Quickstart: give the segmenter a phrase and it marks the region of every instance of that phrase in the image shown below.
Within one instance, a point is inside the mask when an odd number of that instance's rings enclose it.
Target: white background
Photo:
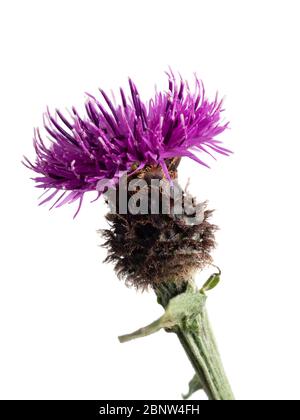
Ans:
[[[94,204],[86,203],[76,221],[72,219],[75,208],[71,206],[49,212],[47,208],[37,206],[38,193],[30,179],[31,174],[20,163],[23,153],[33,159],[32,137],[33,127],[42,125],[42,114],[48,104],[51,109],[83,105],[85,99],[84,92],[96,93],[99,86],[109,90],[126,84],[128,74],[135,80],[144,99],[149,99],[156,83],[163,89],[166,85],[165,71],[169,65],[191,81],[194,70],[204,80],[208,93],[212,95],[217,91],[226,96],[226,116],[231,122],[231,129],[222,138],[235,153],[231,158],[220,157],[210,171],[190,161],[182,164],[182,178],[192,177],[193,192],[201,199],[209,199],[211,207],[216,209],[214,220],[221,228],[214,260],[223,268],[222,284],[209,296],[209,309],[227,372],[238,399],[259,400],[299,399],[300,351],[299,323],[300,319],[299,236],[299,103],[300,95],[299,36],[299,1],[286,0],[168,1],[90,1],[11,1],[1,2],[0,18],[1,62],[0,94],[1,108],[1,196],[0,371],[0,399],[176,399],[185,390],[193,371],[175,336],[161,332],[153,336],[123,345],[118,343],[117,336],[134,330],[152,321],[162,313],[152,292],[141,294],[126,288],[116,277],[111,266],[102,264],[106,254],[96,230],[105,227],[105,206],[101,200]],[[199,282],[206,278],[202,272]]]

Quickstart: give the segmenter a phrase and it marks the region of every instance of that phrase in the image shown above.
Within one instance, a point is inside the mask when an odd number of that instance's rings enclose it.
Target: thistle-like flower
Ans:
[[[124,91],[120,89],[120,104],[115,104],[104,91],[100,90],[103,99],[102,103],[90,94],[85,105],[86,117],[81,117],[74,107],[71,116],[67,118],[58,109],[53,117],[48,110],[45,115],[45,129],[50,137],[50,143],[46,144],[39,130],[34,131],[34,144],[36,152],[36,161],[32,164],[26,157],[23,163],[39,175],[34,178],[38,188],[46,189],[46,196],[40,204],[53,200],[52,208],[79,200],[79,210],[85,192],[97,191],[99,197],[102,191],[96,188],[100,180],[109,179],[113,183],[117,183],[121,175],[125,172],[139,171],[148,166],[160,166],[166,178],[170,180],[169,165],[174,158],[188,157],[203,165],[208,166],[198,153],[212,155],[216,152],[226,155],[230,153],[216,137],[227,128],[227,123],[221,123],[222,103],[217,97],[211,102],[206,98],[203,83],[195,76],[195,89],[191,91],[188,84],[181,79],[177,81],[172,72],[168,76],[168,89],[163,92],[156,92],[155,96],[147,103],[142,102],[135,84],[129,78],[130,98],[126,98]]]
[[[210,252],[215,246],[214,233],[217,227],[208,221],[212,211],[206,210],[206,203],[199,203],[186,191],[178,188],[177,176],[179,163],[185,156],[207,167],[204,156],[219,153],[225,155],[230,153],[216,137],[226,129],[229,124],[221,122],[222,104],[217,95],[212,103],[206,98],[202,82],[195,77],[195,87],[192,92],[187,82],[177,80],[170,71],[167,91],[159,92],[147,103],[142,102],[135,84],[129,79],[130,97],[126,97],[124,91],[120,89],[120,103],[116,104],[102,89],[102,102],[89,94],[85,107],[87,116],[81,117],[74,107],[68,119],[58,109],[53,117],[48,110],[45,116],[45,129],[50,136],[50,143],[44,142],[39,130],[35,130],[34,143],[37,158],[33,164],[25,157],[25,165],[38,174],[34,179],[38,188],[45,189],[46,196],[40,204],[54,200],[51,208],[79,200],[78,213],[85,193],[93,191],[97,192],[95,200],[103,194],[111,209],[107,216],[110,228],[102,231],[108,251],[107,261],[114,262],[117,275],[125,279],[126,283],[142,289],[152,287],[165,310],[165,314],[158,320],[132,334],[120,337],[121,342],[153,333],[162,328],[177,334],[196,372],[195,376],[191,382],[189,395],[197,389],[203,389],[210,399],[218,400],[234,398],[222,366],[216,345],[211,332],[205,308],[206,292],[217,285],[221,272],[213,274],[199,291],[193,278],[196,270],[212,264]],[[136,205],[143,202],[142,207]]]

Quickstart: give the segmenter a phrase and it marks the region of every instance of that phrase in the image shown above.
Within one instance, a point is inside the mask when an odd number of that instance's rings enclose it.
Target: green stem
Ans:
[[[193,331],[185,327],[180,327],[176,333],[188,357],[200,379],[203,388],[210,400],[234,400],[234,397],[223,367],[213,336],[207,317],[206,310],[200,315],[198,316],[196,322],[198,328],[193,327]]]
[[[150,335],[162,329],[167,331],[176,333],[187,355],[195,370],[196,374],[190,383],[188,397],[197,389],[203,389],[210,400],[235,400],[225,373],[208,318],[205,306],[206,302],[205,287],[199,292],[192,279],[179,289],[177,285],[173,283],[166,283],[155,290],[158,298],[158,302],[165,308],[164,314],[158,319],[147,326],[136,331],[119,337],[120,342],[125,342]],[[213,285],[213,279],[206,283],[206,291]]]
[[[210,324],[205,306],[194,318],[184,322],[172,329],[177,335],[194,369],[200,380],[201,385],[210,400],[234,400],[234,396],[224,370],[214,336]],[[166,287],[156,290],[159,302],[166,308],[170,300],[178,294],[173,284],[170,288],[166,289]],[[195,290],[195,286],[192,281],[188,286]],[[178,292],[182,294],[182,289]]]

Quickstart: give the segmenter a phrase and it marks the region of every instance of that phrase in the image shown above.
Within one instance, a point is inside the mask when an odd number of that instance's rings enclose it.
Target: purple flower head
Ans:
[[[54,200],[52,207],[57,207],[79,200],[79,209],[84,195],[87,191],[96,191],[98,182],[108,178],[115,184],[124,172],[132,172],[134,167],[140,170],[148,165],[160,165],[165,175],[169,180],[168,163],[173,158],[188,157],[205,166],[205,162],[198,157],[198,152],[211,155],[215,152],[227,155],[231,152],[224,148],[216,137],[227,128],[228,123],[221,123],[222,102],[217,97],[211,102],[206,98],[203,84],[196,76],[194,91],[190,90],[188,83],[181,80],[177,81],[172,72],[169,75],[168,90],[163,92],[156,92],[155,96],[147,103],[142,102],[135,84],[129,78],[130,98],[126,98],[124,91],[120,89],[120,104],[116,104],[101,90],[102,102],[89,94],[85,107],[87,116],[81,117],[74,107],[70,117],[66,118],[58,109],[53,117],[47,110],[44,127],[50,137],[50,144],[45,144],[38,129],[34,132],[34,145],[36,153],[36,161],[32,164],[26,157],[24,164],[39,175],[34,178],[38,188],[45,189],[47,196],[40,204]],[[102,192],[98,192],[98,198]]]

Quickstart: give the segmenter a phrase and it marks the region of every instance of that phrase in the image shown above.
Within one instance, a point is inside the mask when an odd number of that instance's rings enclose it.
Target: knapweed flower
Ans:
[[[187,191],[180,188],[177,181],[178,166],[182,157],[187,157],[207,167],[204,157],[218,153],[229,155],[229,150],[223,147],[217,136],[227,128],[227,123],[221,122],[222,102],[216,97],[212,102],[206,98],[202,82],[196,78],[193,92],[182,79],[177,80],[170,71],[167,91],[159,92],[147,103],[142,102],[135,84],[129,79],[130,95],[127,99],[121,88],[119,105],[101,89],[102,102],[89,94],[85,105],[86,115],[82,118],[74,107],[70,116],[66,118],[58,109],[53,117],[48,111],[45,116],[45,126],[50,142],[44,142],[39,130],[35,130],[34,142],[36,157],[34,164],[25,158],[25,165],[37,173],[35,179],[38,188],[46,189],[46,195],[41,204],[54,200],[52,207],[57,207],[79,200],[78,212],[86,192],[97,191],[96,200],[103,192],[111,210],[108,214],[109,229],[102,230],[108,252],[107,261],[114,262],[116,273],[129,284],[141,289],[152,288],[157,296],[157,300],[165,309],[164,315],[149,325],[131,334],[120,337],[121,342],[151,334],[163,328],[177,335],[195,370],[195,375],[190,384],[189,395],[196,390],[203,389],[211,400],[232,400],[234,397],[224,371],[208,320],[205,307],[206,292],[216,286],[220,277],[220,271],[211,275],[199,291],[194,279],[196,270],[212,264],[211,250],[215,247],[215,226],[208,221],[212,212],[206,209],[206,203],[198,203]]]
[[[99,181],[109,179],[113,183],[117,183],[121,175],[125,172],[139,171],[149,165],[161,166],[165,177],[169,179],[169,165],[173,158],[188,157],[207,167],[203,153],[212,155],[216,152],[226,155],[230,152],[215,137],[226,129],[227,123],[221,123],[222,103],[217,96],[212,102],[206,98],[202,82],[195,76],[195,87],[192,92],[188,84],[181,79],[177,80],[172,72],[168,75],[168,87],[166,91],[156,92],[154,98],[145,104],[141,99],[135,84],[129,78],[130,98],[126,98],[124,91],[120,88],[120,103],[116,104],[114,99],[111,100],[105,92],[101,90],[102,102],[89,94],[85,105],[86,113],[85,117],[80,116],[76,109],[72,109],[71,116],[66,117],[57,109],[55,116],[46,111],[44,125],[50,141],[45,143],[39,130],[35,130],[34,139],[36,158],[34,163],[25,158],[24,164],[39,175],[34,178],[38,188],[46,189],[46,196],[40,204],[53,200],[52,208],[78,200],[80,208],[84,194],[90,191],[98,191],[98,197],[102,194],[97,187]]]

